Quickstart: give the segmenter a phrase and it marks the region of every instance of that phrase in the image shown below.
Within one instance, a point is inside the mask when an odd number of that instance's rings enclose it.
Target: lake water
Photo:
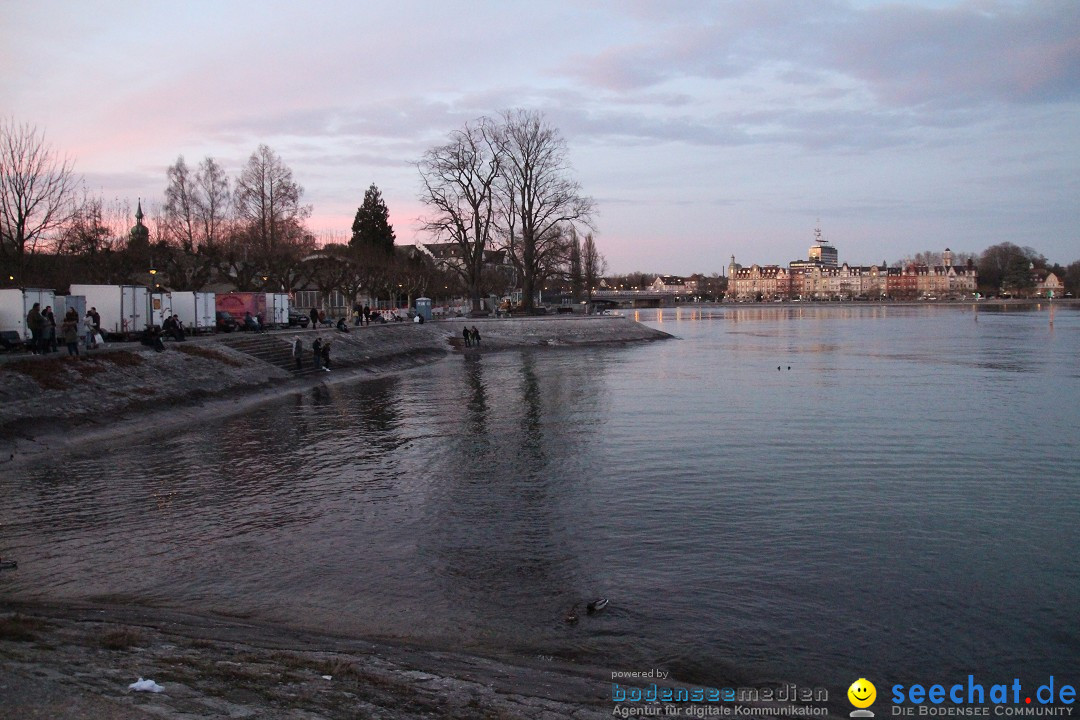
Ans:
[[[872,677],[880,690],[894,682],[1061,677],[1075,674],[1080,658],[1080,362],[1080,311],[1058,307],[1052,327],[1045,308],[974,313],[971,307],[784,306],[641,312],[637,319],[677,336],[673,341],[618,348],[557,349],[458,357],[390,379],[313,389],[164,438],[132,438],[4,480],[0,551],[21,561],[18,572],[0,574],[3,597],[122,601],[223,613],[359,636],[391,637],[487,652],[572,658],[613,670],[669,669],[683,681],[704,684],[786,681],[845,688],[856,676]],[[609,596],[609,609],[571,626],[562,620],[569,607]]]

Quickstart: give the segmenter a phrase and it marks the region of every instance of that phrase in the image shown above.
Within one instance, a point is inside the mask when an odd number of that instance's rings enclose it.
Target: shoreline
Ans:
[[[0,649],[6,660],[0,668],[0,720],[8,718],[188,718],[192,717],[325,718],[377,717],[396,720],[447,715],[460,718],[597,718],[610,716],[610,680],[602,670],[550,658],[498,658],[398,642],[350,638],[217,616],[196,615],[154,607],[5,602],[0,613]],[[132,692],[127,687],[141,678],[153,680],[164,688],[162,693]]]
[[[347,334],[331,329],[283,329],[259,335],[240,333],[193,336],[183,342],[170,341],[162,353],[135,343],[115,343],[77,359],[58,352],[45,356],[3,355],[0,365],[0,472],[12,471],[42,455],[101,448],[109,439],[149,432],[154,437],[209,416],[218,417],[243,412],[259,404],[313,387],[378,379],[443,360],[454,354],[481,354],[513,350],[626,344],[672,338],[622,316],[556,317],[504,319],[460,319],[354,327]],[[333,347],[331,373],[313,372],[309,355],[303,356],[304,372],[294,375],[290,343],[300,336],[306,352],[315,337],[329,338]],[[479,348],[464,348],[460,332],[464,326],[481,328],[482,342]]]

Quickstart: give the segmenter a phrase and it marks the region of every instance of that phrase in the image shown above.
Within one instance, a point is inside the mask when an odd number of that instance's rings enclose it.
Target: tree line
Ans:
[[[133,213],[129,200],[106,200],[81,189],[71,160],[57,156],[36,128],[7,121],[0,128],[2,230],[0,257],[8,284],[64,287],[74,281],[116,284],[144,282],[151,271],[155,283],[178,289],[196,289],[224,281],[240,290],[291,289],[313,285],[324,293],[336,290],[351,298],[362,290],[370,295],[413,294],[432,286],[447,294],[468,294],[477,305],[481,296],[521,287],[524,304],[531,305],[534,291],[553,278],[587,294],[607,265],[590,231],[580,236],[579,227],[590,230],[594,205],[570,174],[565,141],[540,113],[507,110],[498,121],[482,118],[449,135],[447,143],[431,149],[417,162],[422,184],[421,199],[430,211],[421,223],[430,239],[455,244],[454,262],[437,263],[425,252],[398,246],[380,191],[373,183],[366,192],[347,239],[332,232],[317,238],[306,226],[313,208],[303,202],[304,190],[280,156],[265,143],[256,149],[234,179],[213,156],[190,166],[182,155],[167,169],[163,200],[148,202],[151,211],[145,232],[131,226]],[[512,273],[493,271],[493,259],[502,259]]]
[[[226,282],[241,290],[289,290],[312,285],[325,294],[337,290],[350,299],[363,291],[373,297],[413,295],[434,287],[445,296],[466,294],[477,308],[482,296],[520,289],[523,304],[530,309],[538,290],[550,284],[586,299],[599,284],[608,265],[593,236],[595,205],[572,175],[566,142],[541,112],[508,109],[494,118],[481,117],[450,133],[445,142],[426,151],[416,164],[420,179],[420,199],[428,211],[420,221],[429,238],[454,247],[453,262],[436,263],[426,252],[398,246],[380,190],[373,184],[367,189],[348,236],[330,233],[317,238],[306,226],[313,208],[303,202],[304,190],[280,156],[262,143],[233,179],[212,156],[190,167],[182,155],[167,169],[163,200],[153,202],[149,228],[132,233],[130,201],[91,196],[79,182],[71,159],[58,155],[34,126],[0,119],[0,284],[64,288],[73,281],[115,284],[144,282],[152,268],[157,282],[176,289],[199,289],[213,282]],[[1032,268],[1056,273],[1071,293],[1080,292],[1080,260],[1066,266],[1050,262],[1034,249],[1005,242],[973,255],[956,254],[957,262],[976,262],[983,293],[1023,292],[1033,286]],[[659,273],[636,272],[606,279],[609,286],[645,289]],[[722,296],[725,277],[696,275],[707,296]],[[909,260],[918,264],[940,264],[940,255],[927,251]],[[501,260],[513,273],[495,272]]]

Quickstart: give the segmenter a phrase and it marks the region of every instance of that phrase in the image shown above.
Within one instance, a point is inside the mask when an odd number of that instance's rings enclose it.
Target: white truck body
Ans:
[[[173,315],[172,306],[171,293],[161,291],[149,292],[149,311],[150,323],[160,327],[163,323],[165,318]]]
[[[101,318],[102,332],[127,335],[143,331],[151,321],[149,294],[147,287],[130,285],[79,285],[73,284],[70,289],[71,294],[85,296],[87,309],[95,308]]]
[[[57,310],[54,290],[30,288],[24,289],[12,288],[0,290],[0,330],[18,332],[24,340],[29,340],[32,336],[26,325],[26,317],[35,303],[40,303],[40,310],[52,306],[55,317]],[[62,320],[62,314],[56,317],[58,327]]]
[[[287,293],[267,293],[267,316],[265,319],[266,325],[284,327],[288,325],[289,317],[289,297]]]
[[[73,309],[75,310],[80,321],[84,318],[87,309],[85,297],[80,295],[59,295],[55,297],[56,305],[54,309],[59,324],[61,318],[65,317],[68,310]]]
[[[210,332],[214,330],[216,322],[215,293],[211,292],[179,291],[163,294],[160,311],[154,306],[154,322],[160,326],[165,318],[173,314],[177,315],[188,332]]]

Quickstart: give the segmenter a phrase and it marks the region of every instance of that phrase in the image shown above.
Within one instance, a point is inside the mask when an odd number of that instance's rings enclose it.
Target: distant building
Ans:
[[[1034,293],[1036,297],[1062,297],[1064,290],[1064,284],[1054,273],[1044,269],[1033,269],[1032,272],[1034,283]]]
[[[662,293],[670,293],[685,296],[690,296],[696,294],[698,283],[696,280],[670,275],[662,275],[656,277],[652,284],[648,287],[650,291]]]
[[[436,266],[443,269],[449,269],[461,271],[465,266],[461,244],[454,242],[444,242],[442,243],[425,243],[418,245],[421,249],[431,256]],[[485,249],[484,254],[484,266],[513,271],[509,256],[505,250],[493,250]]]
[[[942,266],[912,265],[890,268],[886,264],[865,266],[838,265],[838,249],[821,239],[821,229],[815,229],[815,244],[810,247],[807,260],[792,261],[786,269],[778,265],[741,267],[732,255],[728,270],[728,298],[741,301],[801,299],[880,299],[887,296],[898,299],[960,297],[974,293],[977,286],[977,272],[972,261],[959,268],[952,265],[952,251],[946,247]]]

